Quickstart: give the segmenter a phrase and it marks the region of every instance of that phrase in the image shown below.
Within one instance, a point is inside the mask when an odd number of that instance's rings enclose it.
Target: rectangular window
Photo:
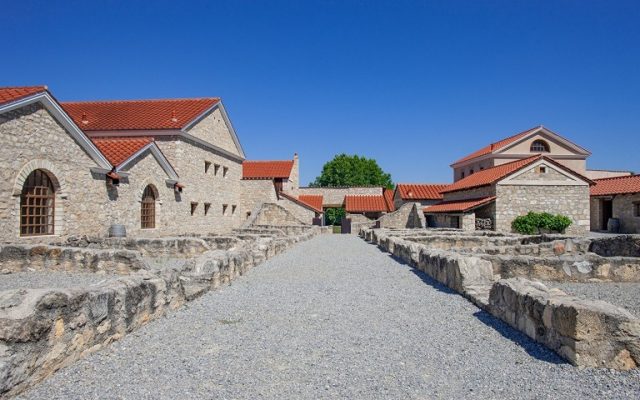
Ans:
[[[205,174],[207,173],[211,165],[211,162],[207,161],[205,161]]]
[[[228,206],[227,204],[223,204],[222,209],[222,214],[223,216],[226,215],[227,210]]]
[[[216,175],[217,176],[219,171],[220,165],[216,164],[214,164],[214,175]]]
[[[195,214],[198,204],[197,202],[191,202],[191,215],[193,216]]]
[[[207,215],[211,205],[211,203],[204,203],[204,214]]]
[[[228,169],[227,167],[223,167],[223,177],[227,178],[225,177],[227,177]]]
[[[235,215],[236,210],[237,206],[236,205],[232,205],[231,214],[234,215]]]
[[[536,168],[536,172],[540,174],[545,174],[547,173],[547,169],[546,166],[540,166]]]
[[[633,204],[634,214],[635,217],[640,217],[640,202],[637,202]]]

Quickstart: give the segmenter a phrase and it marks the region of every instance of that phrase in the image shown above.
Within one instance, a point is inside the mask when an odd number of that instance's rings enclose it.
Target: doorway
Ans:
[[[601,225],[600,229],[606,231],[608,228],[608,220],[613,217],[613,201],[611,200],[602,199],[601,202],[602,213],[601,214],[602,216]]]

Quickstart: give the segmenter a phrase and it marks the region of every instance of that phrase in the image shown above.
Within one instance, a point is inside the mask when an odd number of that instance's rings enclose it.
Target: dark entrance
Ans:
[[[602,214],[601,227],[602,230],[607,230],[608,228],[608,220],[613,217],[613,201],[611,200],[607,200],[603,199],[602,201],[601,199]]]
[[[341,233],[344,234],[350,234],[351,232],[351,219],[349,218],[342,218],[341,223]]]

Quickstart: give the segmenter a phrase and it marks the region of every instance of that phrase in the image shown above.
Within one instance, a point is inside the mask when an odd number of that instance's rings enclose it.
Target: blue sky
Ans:
[[[5,2],[0,18],[0,32],[3,38],[0,86],[46,84],[59,100],[118,99],[208,96],[222,97],[249,159],[286,159],[299,152],[303,185],[314,179],[324,162],[341,152],[374,157],[396,182],[450,182],[449,163],[487,144],[541,123],[590,150],[589,168],[640,170],[640,1],[631,1],[341,1],[256,1],[198,2],[176,1],[23,1]]]

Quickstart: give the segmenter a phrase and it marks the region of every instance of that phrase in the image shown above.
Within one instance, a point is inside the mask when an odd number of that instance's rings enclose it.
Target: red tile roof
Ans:
[[[443,202],[430,206],[425,207],[423,210],[426,213],[438,213],[467,212],[472,210],[476,208],[493,202],[496,198],[495,196],[468,200],[455,201]]]
[[[243,161],[243,179],[264,179],[285,178],[289,178],[294,162],[293,160],[289,160],[285,161]]]
[[[300,201],[318,210],[322,211],[323,207],[323,195],[299,195],[298,198]]]
[[[153,142],[153,138],[147,137],[108,137],[104,138],[92,138],[91,140],[113,166],[117,166],[119,165],[145,146]]]
[[[536,155],[525,159],[515,161],[479,171],[460,180],[450,185],[441,191],[441,193],[445,193],[470,189],[478,187],[490,185],[502,179],[528,165],[542,158],[548,159],[540,155]]]
[[[394,191],[391,189],[387,189],[385,188],[383,192],[385,203],[387,207],[387,211],[390,212],[395,211],[395,207],[393,199],[394,195]]]
[[[364,212],[388,212],[388,207],[384,195],[346,195],[344,199],[344,207],[347,212],[357,213]]]
[[[443,198],[441,191],[449,185],[447,184],[397,184],[396,189],[399,193],[400,198],[403,200],[437,200]]]
[[[596,186],[592,186],[590,192],[591,196],[602,196],[620,194],[629,194],[640,193],[640,175],[634,175],[630,176],[625,176],[619,177],[598,179],[594,180]]]
[[[532,132],[542,127],[543,126],[538,126],[519,133],[510,137],[506,138],[482,148],[454,162],[454,165],[460,163],[474,159],[485,155],[490,154],[501,149],[510,144],[515,142],[520,139],[526,136]]]
[[[85,131],[142,130],[158,130],[181,129],[219,102],[220,98],[195,98],[189,99],[138,100],[110,101],[63,102],[60,104],[79,127]]]
[[[322,205],[321,203],[319,208],[302,200],[292,195],[288,194],[284,192],[279,192],[279,196],[283,197],[300,205],[304,207],[309,208],[316,212],[321,213],[323,212]]]
[[[47,86],[29,86],[27,87],[4,87],[0,88],[0,105],[3,104],[15,101],[34,94],[47,91]]]

